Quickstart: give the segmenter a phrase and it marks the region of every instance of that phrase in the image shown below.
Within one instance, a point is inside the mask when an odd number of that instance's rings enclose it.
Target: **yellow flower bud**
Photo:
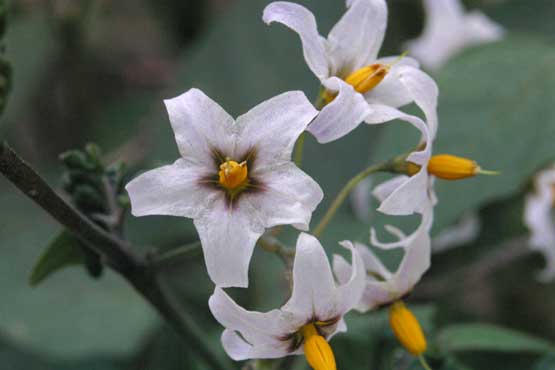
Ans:
[[[308,364],[315,370],[336,370],[336,364],[333,352],[327,340],[318,333],[314,325],[315,324],[307,324],[302,329],[302,334],[304,338],[304,351]]]
[[[405,305],[402,301],[397,301],[391,305],[389,313],[389,319],[390,325],[396,337],[409,353],[415,356],[419,356],[426,351],[427,343],[419,322],[414,315]]]
[[[219,183],[227,189],[232,190],[244,184],[247,179],[248,175],[248,170],[246,162],[238,163],[236,161],[228,160],[220,165],[219,178]]]
[[[484,170],[474,161],[470,159],[455,156],[447,154],[441,154],[439,155],[432,156],[428,163],[427,169],[430,174],[445,180],[460,180],[480,174],[491,175],[499,174],[497,172]],[[420,170],[421,166],[408,161],[406,168],[406,171],[409,176],[416,174]]]

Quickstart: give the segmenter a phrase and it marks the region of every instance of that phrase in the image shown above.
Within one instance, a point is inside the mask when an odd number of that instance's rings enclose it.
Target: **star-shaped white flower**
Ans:
[[[413,91],[407,87],[401,76],[409,78],[414,75],[416,80],[425,73],[418,70],[418,61],[408,57],[387,57],[378,59],[378,53],[381,47],[387,23],[387,8],[385,0],[347,0],[347,11],[330,32],[327,39],[319,35],[315,18],[311,12],[304,7],[294,3],[278,1],[268,5],[264,11],[263,19],[266,23],[279,22],[287,26],[299,34],[302,42],[306,63],[327,90],[324,96],[327,103],[318,116],[308,129],[320,143],[325,143],[338,139],[353,130],[363,121],[370,124],[384,123],[387,117],[382,116],[379,108],[384,106],[400,107],[414,101]]]
[[[248,267],[255,243],[268,227],[285,224],[291,224],[300,230],[307,230],[312,213],[323,197],[322,190],[314,180],[299,169],[291,161],[291,153],[298,137],[317,113],[302,92],[289,92],[267,100],[235,120],[218,105],[199,90],[192,89],[178,97],[165,101],[178,147],[182,157],[172,164],[146,172],[129,183],[126,188],[130,195],[133,216],[166,215],[189,217],[193,219],[201,241],[209,275],[216,285],[224,287],[235,286],[245,288],[248,284]]]
[[[500,40],[505,35],[502,27],[494,22],[480,11],[465,12],[460,0],[423,0],[426,22],[422,35],[418,38],[407,42],[407,48],[413,56],[417,59],[427,68],[431,70],[438,70],[454,55],[469,47]]]
[[[362,258],[367,272],[366,287],[361,299],[355,308],[357,311],[365,312],[374,308],[397,301],[410,292],[430,266],[431,244],[429,232],[433,222],[433,213],[431,203],[423,210],[422,219],[420,225],[411,235],[407,236],[399,229],[389,225],[385,227],[391,234],[399,239],[396,243],[380,243],[372,232],[371,243],[377,247],[384,249],[402,248],[404,252],[403,258],[395,272],[391,272],[369,248],[361,243],[343,242],[343,246],[351,248],[354,246]],[[346,281],[352,273],[352,266],[347,263],[344,258],[334,254],[333,269],[340,283]]]
[[[307,359],[314,354],[312,348],[306,353],[307,340],[315,335],[322,341],[328,340],[338,332],[347,331],[343,316],[357,304],[365,287],[366,276],[363,261],[353,247],[346,246],[351,250],[353,269],[342,285],[336,285],[326,254],[318,240],[309,234],[301,233],[297,242],[293,273],[293,289],[291,298],[282,308],[263,313],[245,310],[234,302],[222,289],[217,288],[209,301],[209,307],[214,316],[225,328],[221,338],[224,348],[230,357],[237,360],[264,358],[278,358],[293,354],[301,354],[305,352]]]
[[[553,212],[555,197],[555,167],[551,167],[540,172],[535,179],[535,188],[533,192],[527,195],[525,202],[524,221],[531,233],[529,243],[532,248],[542,253],[546,260],[546,267],[538,274],[538,278],[543,281],[552,281],[555,277],[555,220]]]

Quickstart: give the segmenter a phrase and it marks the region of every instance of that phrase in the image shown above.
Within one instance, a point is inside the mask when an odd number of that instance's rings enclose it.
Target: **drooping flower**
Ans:
[[[324,89],[321,95],[324,106],[316,119],[310,125],[308,129],[320,143],[325,143],[338,139],[353,130],[363,121],[370,124],[384,123],[389,119],[381,114],[381,107],[400,107],[414,101],[414,92],[412,87],[407,86],[406,80],[412,80],[413,83],[429,77],[418,69],[418,63],[410,57],[396,56],[377,59],[385,33],[387,21],[387,8],[385,0],[347,0],[347,11],[330,32],[327,39],[319,35],[315,18],[309,10],[295,3],[278,1],[268,5],[264,11],[263,19],[266,23],[279,22],[287,26],[299,34],[302,42],[306,63],[320,81]],[[421,85],[417,84],[417,89],[426,89],[430,84]]]
[[[546,262],[546,267],[538,274],[538,278],[543,281],[552,281],[555,277],[555,220],[554,216],[555,188],[555,165],[538,173],[534,180],[535,190],[527,195],[525,200],[524,221],[531,233],[529,241],[530,247],[540,252],[544,255]]]
[[[355,309],[362,312],[374,309],[380,306],[392,303],[400,299],[410,292],[430,266],[431,244],[429,233],[433,220],[433,211],[430,203],[423,211],[421,222],[417,229],[411,234],[407,236],[401,230],[389,225],[385,229],[398,239],[395,243],[383,243],[378,241],[373,229],[371,235],[371,244],[379,248],[386,249],[402,248],[404,256],[395,272],[390,271],[366,245],[357,242],[353,243],[349,241],[342,242],[343,246],[356,249],[362,258],[367,273],[366,282],[366,287]],[[343,257],[334,254],[333,268],[339,282],[345,282],[352,273],[352,268]]]
[[[221,289],[217,287],[209,302],[209,306],[214,316],[225,328],[221,338],[224,348],[230,357],[235,360],[266,358],[280,358],[288,355],[304,353],[311,366],[316,370],[335,370],[335,362],[331,348],[327,342],[338,332],[347,331],[343,316],[357,304],[364,289],[366,276],[362,259],[353,247],[347,246],[351,251],[353,267],[348,277],[344,278],[342,286],[336,284],[326,255],[319,241],[309,234],[301,233],[297,242],[293,273],[293,289],[291,298],[282,308],[263,313],[246,310],[239,306]]]
[[[201,241],[209,275],[216,285],[246,287],[248,283],[248,266],[256,242],[266,228],[284,224],[291,224],[300,230],[307,230],[312,213],[323,197],[322,190],[314,180],[299,169],[291,161],[291,153],[296,140],[317,113],[302,92],[289,92],[267,100],[235,120],[218,105],[199,90],[192,89],[178,97],[165,101],[178,147],[182,157],[172,164],[146,172],[129,183],[126,188],[131,198],[132,212],[135,216],[156,215],[167,215],[188,217],[193,219]]]
[[[500,40],[504,34],[503,28],[477,9],[466,13],[460,0],[423,0],[426,22],[422,35],[418,38],[407,42],[407,48],[413,56],[417,59],[427,68],[431,70],[438,70],[452,57],[466,48]]]

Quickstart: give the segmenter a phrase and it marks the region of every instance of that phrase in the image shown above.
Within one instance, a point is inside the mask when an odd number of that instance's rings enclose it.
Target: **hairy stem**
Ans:
[[[178,333],[186,338],[187,342],[210,368],[216,370],[233,368],[228,362],[220,358],[206,341],[204,332],[198,328],[194,319],[179,310],[169,299],[168,295],[162,289],[147,260],[134,252],[130,244],[125,241],[113,236],[92,222],[56,193],[36,171],[20,157],[5,143],[0,143],[0,172],[26,195],[83,242],[86,247],[102,255],[108,264],[130,282],[130,284],[150,302]]]
[[[392,161],[385,162],[370,166],[349,180],[347,184],[342,188],[314,230],[313,235],[317,237],[320,236],[334,216],[349,194],[356,186],[359,183],[371,174],[382,171],[389,171],[392,167]]]

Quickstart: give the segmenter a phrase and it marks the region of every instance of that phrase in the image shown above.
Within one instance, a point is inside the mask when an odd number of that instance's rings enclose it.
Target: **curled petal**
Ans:
[[[353,87],[338,78],[334,77],[324,81],[324,86],[329,90],[339,92],[334,100],[325,106],[314,120],[309,126],[307,130],[315,136],[319,143],[328,143],[344,136],[353,130],[370,114],[371,110],[368,104],[362,95],[354,90]]]
[[[316,21],[313,14],[309,10],[302,6],[291,2],[278,1],[270,4],[264,9],[263,18],[264,22],[268,24],[274,22],[278,22],[283,24],[299,34],[303,47],[304,56],[307,64],[314,74],[321,80],[329,77],[329,68],[326,53],[326,40],[318,33]]]

